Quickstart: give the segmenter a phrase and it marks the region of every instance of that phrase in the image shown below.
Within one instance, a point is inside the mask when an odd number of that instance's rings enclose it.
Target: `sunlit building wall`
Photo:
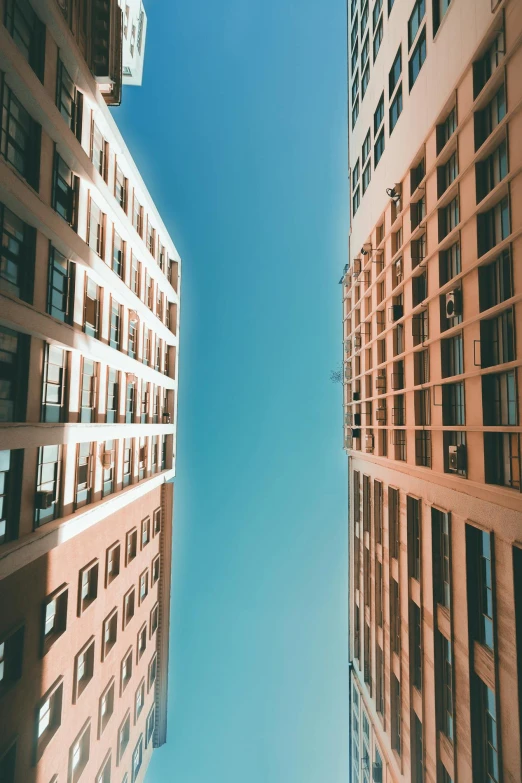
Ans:
[[[0,0],[0,232],[0,704],[0,780],[4,783],[142,782],[153,748],[165,742],[173,491],[176,450],[180,261],[177,251],[108,109],[121,99],[122,10],[117,3]],[[104,12],[108,24],[98,26]]]
[[[351,781],[503,781],[521,779],[522,603],[522,526],[520,401],[522,326],[522,78],[522,5],[514,0],[418,0],[414,2],[354,0],[348,4],[349,140],[351,215],[350,256],[343,278],[344,433],[349,465]]]

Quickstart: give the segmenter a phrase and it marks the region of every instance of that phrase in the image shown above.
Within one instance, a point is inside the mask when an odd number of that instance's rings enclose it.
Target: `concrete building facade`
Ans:
[[[388,0],[354,0],[348,3],[349,127],[351,214],[349,261],[343,274],[344,432],[349,471],[350,501],[349,534],[350,591],[349,602],[351,782],[516,781],[521,779],[522,634],[522,531],[520,386],[522,325],[522,78],[522,5],[516,0]]]
[[[0,780],[4,783],[75,783],[79,781],[142,783],[152,750],[165,741],[173,497],[176,451],[180,262],[178,253],[108,109],[121,98],[122,11],[117,2],[49,0],[0,0],[0,232],[0,654]],[[107,14],[108,25],[97,27],[101,11]]]

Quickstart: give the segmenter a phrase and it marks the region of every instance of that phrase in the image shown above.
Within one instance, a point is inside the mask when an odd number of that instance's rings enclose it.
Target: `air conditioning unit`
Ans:
[[[344,349],[346,354],[349,355],[350,355],[352,350],[351,339],[350,341],[349,339],[344,341]]]
[[[373,783],[382,783],[382,766],[379,762],[374,762],[372,766],[372,777]]]
[[[361,270],[361,260],[357,258],[353,260],[353,275],[355,275],[356,276],[360,274]]]
[[[450,445],[448,449],[448,468],[449,472],[455,473],[460,470],[464,470],[466,466],[466,446],[462,445]]]
[[[131,323],[135,323],[139,321],[139,317],[138,313],[134,310],[130,310],[132,311],[129,311],[129,322]]]
[[[35,503],[35,507],[40,510],[49,509],[53,504],[55,500],[55,496],[54,491],[50,490],[45,491],[40,491],[36,492]]]
[[[351,427],[353,419],[352,414],[350,413],[346,413],[345,416],[345,425],[349,427]]]
[[[376,380],[376,389],[379,391],[385,392],[386,390],[386,374],[382,373],[377,375]]]
[[[387,415],[387,409],[384,407],[380,408],[376,408],[376,421],[381,423],[384,424],[386,423]]]
[[[360,333],[354,335],[353,342],[354,346],[354,350],[359,350],[361,347],[362,342],[361,335]]]
[[[104,470],[111,469],[114,465],[114,450],[107,450],[102,453],[101,458],[102,466]]]
[[[367,453],[372,453],[374,450],[374,439],[373,435],[367,435],[365,441],[365,449]]]
[[[394,322],[398,320],[403,317],[403,305],[399,304],[393,304],[390,310],[391,321]]]
[[[403,267],[402,258],[400,258],[395,261],[395,273],[397,278],[397,282],[401,282],[402,281],[403,271]]]
[[[462,293],[460,287],[447,293],[445,299],[446,318],[451,319],[462,314]]]

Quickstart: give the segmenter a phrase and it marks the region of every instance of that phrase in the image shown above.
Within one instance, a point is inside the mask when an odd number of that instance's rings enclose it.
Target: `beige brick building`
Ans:
[[[4,783],[109,783],[142,783],[153,748],[165,742],[173,495],[176,450],[180,261],[177,251],[108,109],[121,101],[123,12],[116,0],[0,0],[0,232],[0,690],[0,780]]]
[[[349,3],[349,143],[351,202],[350,258],[342,279],[344,333],[344,431],[349,463],[351,782],[367,781],[518,781],[522,778],[521,755],[522,627],[522,526],[520,401],[522,324],[522,3],[484,0],[355,0]]]

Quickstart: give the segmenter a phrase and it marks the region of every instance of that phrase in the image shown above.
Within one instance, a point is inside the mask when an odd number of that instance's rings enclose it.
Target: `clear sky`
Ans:
[[[342,451],[342,391],[329,378],[342,359],[341,293],[338,281],[347,258],[348,206],[346,105],[345,0],[145,0],[148,22],[143,87],[124,89],[123,105],[113,113],[182,257],[182,281],[179,418],[172,595],[168,743],[154,754],[146,783],[345,783],[348,774],[347,583],[346,459]]]

